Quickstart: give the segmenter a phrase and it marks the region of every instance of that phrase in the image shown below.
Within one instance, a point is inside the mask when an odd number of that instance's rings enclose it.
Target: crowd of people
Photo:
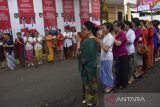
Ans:
[[[160,42],[159,25],[159,21],[156,20],[152,21],[148,21],[140,20],[137,18],[132,18],[132,22],[128,21],[115,21],[112,23],[107,22],[101,25],[98,30],[92,22],[85,22],[82,28],[82,35],[81,41],[77,42],[78,46],[78,50],[79,70],[82,78],[83,88],[83,98],[82,103],[92,106],[98,103],[97,90],[97,55],[97,51],[100,50],[100,79],[102,83],[103,83],[105,87],[103,91],[106,93],[114,92],[114,88],[115,89],[121,88],[122,89],[127,87],[127,85],[133,83],[135,79],[142,78],[145,73],[154,67],[155,62],[159,61]]]
[[[43,64],[44,54],[46,54],[48,58],[48,62],[50,63],[54,63],[55,59],[55,51],[58,55],[58,60],[71,59],[69,58],[76,57],[77,45],[76,40],[77,42],[78,33],[77,33],[75,28],[67,26],[64,31],[63,34],[60,29],[57,29],[54,33],[50,30],[46,29],[45,32],[45,36],[42,36],[38,34],[40,33],[36,31],[34,34],[28,31],[24,32],[26,33],[22,35],[21,32],[17,32],[16,34],[17,36],[14,42],[12,37],[13,36],[8,33],[1,33],[0,36],[0,61],[6,60],[8,68],[12,70],[15,69],[16,65],[17,65],[20,67],[30,66],[34,66],[36,64]],[[17,60],[18,58],[18,62]]]
[[[108,93],[112,92],[116,88],[125,88],[129,84],[133,83],[135,79],[140,78],[147,73],[147,71],[153,67],[155,62],[159,61],[160,43],[160,38],[159,21],[156,20],[152,21],[148,21],[140,20],[137,18],[133,18],[132,22],[128,21],[115,21],[112,23],[107,22],[98,27],[95,26],[92,22],[88,21],[83,24],[85,25],[81,27],[81,32],[76,32],[75,27],[66,26],[63,34],[59,28],[54,34],[48,30],[45,30],[45,36],[40,36],[38,32],[36,31],[33,36],[28,30],[23,37],[20,32],[17,32],[17,38],[13,41],[12,37],[9,33],[0,34],[0,62],[5,58],[9,69],[13,70],[17,65],[21,67],[30,66],[34,66],[34,64],[43,64],[44,53],[47,55],[49,63],[54,63],[55,59],[55,49],[56,49],[59,60],[69,59],[73,57],[77,57],[79,66],[79,70],[82,78],[83,88],[83,99],[82,103],[89,105],[97,104],[98,100],[97,93],[97,74],[98,56],[100,59],[100,78],[102,82],[105,86],[104,92]],[[18,65],[15,59],[16,57],[18,60]],[[99,56],[98,51],[101,55]],[[35,57],[36,63],[34,60]]]

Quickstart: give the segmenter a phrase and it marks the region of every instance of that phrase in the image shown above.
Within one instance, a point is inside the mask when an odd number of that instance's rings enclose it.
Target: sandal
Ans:
[[[108,89],[110,88],[104,90],[105,93],[110,93],[115,89],[112,88]]]

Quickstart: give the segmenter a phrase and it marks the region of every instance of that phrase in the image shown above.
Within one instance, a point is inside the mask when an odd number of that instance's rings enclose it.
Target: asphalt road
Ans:
[[[55,62],[55,64],[50,64],[46,63],[40,66],[36,66],[28,68],[29,67],[23,68],[17,68],[17,69],[13,71],[9,71],[6,69],[0,69],[0,107],[85,107],[85,106],[81,104],[82,86],[81,80],[77,67],[77,61],[74,59],[70,60],[58,62]],[[126,89],[119,89],[114,92],[119,93],[160,93],[160,63],[156,63],[153,69],[146,74],[142,79],[136,80],[133,84],[129,85]],[[102,85],[99,81],[99,93],[100,105],[97,107],[103,107],[103,98]]]

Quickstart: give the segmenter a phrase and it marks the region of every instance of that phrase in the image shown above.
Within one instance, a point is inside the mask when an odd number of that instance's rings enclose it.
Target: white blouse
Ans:
[[[73,36],[72,32],[65,32],[63,33],[64,39],[64,44],[63,42],[64,46],[65,47],[69,47],[73,45],[72,40],[72,34]],[[65,38],[66,37],[68,38]]]
[[[33,47],[34,39],[32,37],[28,37],[28,39],[27,41],[27,37],[24,37],[25,48],[26,50],[30,50],[34,48]]]

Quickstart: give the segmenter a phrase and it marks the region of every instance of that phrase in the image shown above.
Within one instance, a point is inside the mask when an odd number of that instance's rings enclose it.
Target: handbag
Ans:
[[[148,50],[147,46],[142,43],[143,42],[138,42],[137,45],[137,53],[140,55],[146,55],[148,51]]]

